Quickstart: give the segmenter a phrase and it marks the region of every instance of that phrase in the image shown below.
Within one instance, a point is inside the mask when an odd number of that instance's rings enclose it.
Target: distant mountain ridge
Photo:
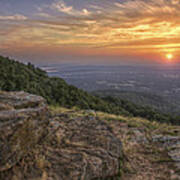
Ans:
[[[26,65],[17,61],[11,60],[11,59],[0,56],[0,90],[9,91],[23,91],[34,94],[39,95],[45,98],[50,105],[56,105],[70,108],[75,106],[81,109],[93,109],[97,111],[101,111],[109,113],[130,116],[137,116],[144,117],[150,120],[154,120],[164,122],[172,123],[176,123],[176,124],[180,122],[179,117],[172,117],[168,115],[164,115],[148,107],[148,108],[142,106],[138,106],[128,101],[123,100],[114,98],[109,96],[101,98],[90,94],[82,90],[75,87],[76,86],[68,85],[63,79],[56,77],[49,77],[46,72],[36,67],[30,63]]]

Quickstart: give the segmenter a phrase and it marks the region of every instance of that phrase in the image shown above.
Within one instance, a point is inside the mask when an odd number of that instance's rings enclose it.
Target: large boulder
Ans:
[[[46,104],[41,97],[30,95],[23,92],[19,93],[2,93],[0,96],[1,107],[0,116],[0,159],[0,179],[7,180],[41,180],[81,180],[104,179],[119,176],[122,166],[122,145],[120,141],[113,133],[106,123],[91,116],[79,117],[79,118],[62,114],[54,115],[49,117]],[[48,116],[50,120],[48,122]]]
[[[43,98],[36,96],[23,92],[13,92],[9,93],[5,92],[0,92],[0,171],[6,170],[10,168],[14,165],[32,149],[45,135],[47,133],[46,129],[49,122],[47,106]]]
[[[109,177],[113,177],[118,176],[122,168],[121,166],[122,158],[122,145],[120,141],[114,135],[108,125],[104,122],[92,117],[83,117],[67,119],[68,118],[58,117],[54,118],[54,120],[50,122],[50,131],[54,134],[49,136],[49,140],[43,145],[43,153],[49,163],[47,167],[45,167],[47,174],[48,179],[59,180],[64,180],[68,179],[75,180],[107,179]],[[51,168],[47,169],[49,165]]]

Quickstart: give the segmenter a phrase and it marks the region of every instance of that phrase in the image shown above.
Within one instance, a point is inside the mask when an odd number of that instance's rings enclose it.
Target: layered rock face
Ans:
[[[23,92],[16,92],[12,93],[0,92],[0,171],[6,170],[10,168],[14,165],[23,157],[40,141],[42,137],[44,137],[47,132],[46,130],[49,122],[47,111],[47,107],[44,99],[38,96],[31,95]]]
[[[76,118],[70,117],[60,114],[54,116],[50,116],[45,102],[43,98],[22,92],[12,93],[1,93],[0,94],[0,179],[5,180],[37,180],[80,180],[105,179],[119,175],[121,169],[122,155],[122,146],[120,140],[114,135],[109,127],[105,122],[89,116]]]
[[[97,179],[95,178],[105,179],[108,177],[113,177],[119,174],[121,168],[122,154],[122,146],[120,141],[116,138],[107,124],[101,121],[91,117],[81,117],[74,119],[68,119],[60,116],[55,118],[54,121],[51,121],[50,131],[53,132],[53,136],[50,137],[48,143],[44,144],[45,155],[48,159],[52,168],[49,172],[48,177],[52,179],[59,180],[64,180],[69,179],[80,180],[78,179],[86,180]]]

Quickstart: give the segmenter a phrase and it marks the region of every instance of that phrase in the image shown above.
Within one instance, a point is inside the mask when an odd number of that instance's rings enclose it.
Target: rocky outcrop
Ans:
[[[152,137],[153,142],[157,143],[158,145],[162,146],[167,149],[168,153],[168,155],[172,160],[174,163],[177,170],[178,171],[180,172],[180,136],[172,136],[168,135],[170,136],[158,135],[156,135]],[[176,178],[177,179],[179,180],[180,179],[180,175],[179,173],[177,174],[173,174]]]
[[[80,179],[85,180],[99,178],[103,178],[112,177],[117,176],[121,167],[120,165],[122,154],[122,147],[121,143],[114,135],[111,131],[107,124],[94,118],[90,117],[82,117],[74,119],[69,119],[56,117],[51,123],[51,128],[50,132],[54,132],[54,135],[50,137],[50,143],[45,144],[44,148],[46,153],[44,157],[48,157],[48,161],[50,162],[52,168],[50,174],[47,176],[50,178],[59,180],[60,179]],[[58,175],[58,178],[55,177]]]
[[[47,111],[47,106],[43,98],[22,92],[16,92],[12,93],[0,92],[0,172],[8,169],[15,165],[18,161],[28,153],[41,139],[45,135],[47,127],[49,121]]]
[[[122,156],[122,146],[120,141],[113,133],[106,123],[94,117],[90,116],[74,118],[60,114],[50,117],[45,101],[41,97],[28,94],[23,92],[15,93],[1,93],[0,94],[0,174],[0,179],[5,180],[28,180],[32,179],[55,180],[79,180],[104,179],[117,176],[121,172]]]

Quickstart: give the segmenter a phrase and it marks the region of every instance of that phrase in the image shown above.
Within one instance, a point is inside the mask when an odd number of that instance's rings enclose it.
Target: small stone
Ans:
[[[134,136],[132,137],[132,141],[136,142],[137,143],[148,143],[148,141],[146,137],[145,138],[145,133],[144,133],[137,129],[134,129],[133,132]]]

